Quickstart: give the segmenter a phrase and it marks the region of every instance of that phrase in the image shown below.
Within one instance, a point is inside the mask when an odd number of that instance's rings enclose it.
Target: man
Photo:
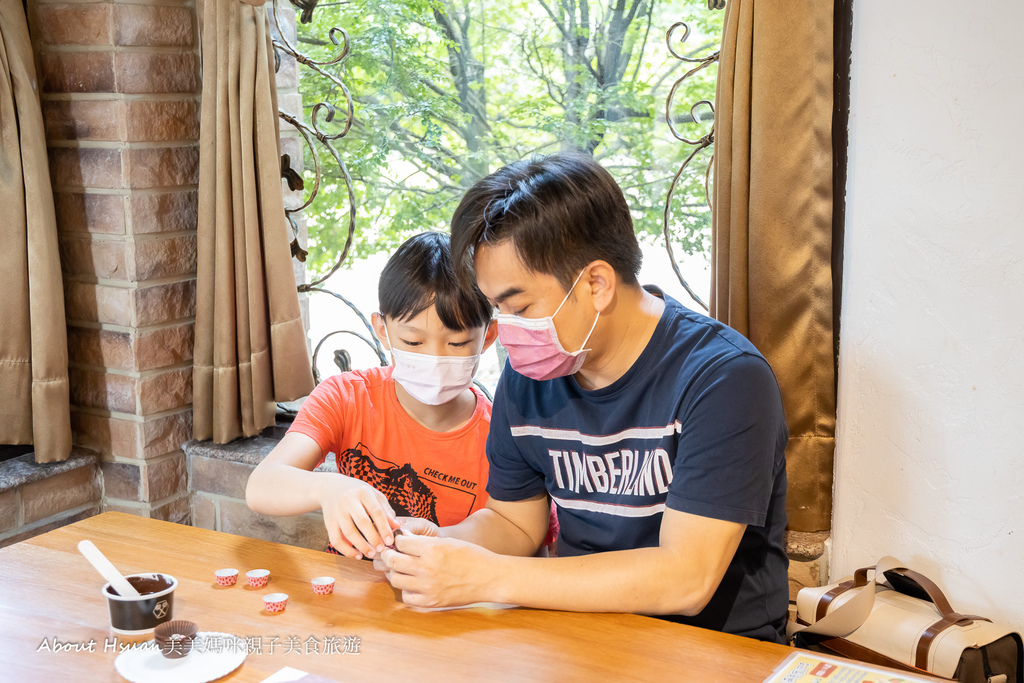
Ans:
[[[633,612],[782,643],[788,606],[787,559],[783,546],[786,480],[784,449],[788,438],[778,386],[769,365],[745,338],[721,323],[690,311],[658,291],[641,288],[636,279],[641,257],[625,197],[610,175],[589,156],[556,155],[535,161],[513,163],[477,183],[463,198],[452,220],[452,257],[498,310],[499,338],[510,354],[495,397],[487,453],[490,466],[487,507],[455,526],[441,529],[417,520],[377,562],[409,605],[440,606],[489,601],[561,610]],[[561,530],[558,558],[533,557],[547,529],[549,498],[556,503]]]

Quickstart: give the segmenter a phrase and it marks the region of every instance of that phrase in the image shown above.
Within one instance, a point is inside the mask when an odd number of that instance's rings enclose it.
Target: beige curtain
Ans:
[[[728,0],[716,96],[713,214],[712,314],[748,336],[770,362],[780,382],[790,431],[787,453],[789,482],[788,507],[790,528],[801,532],[830,529],[835,417],[835,400],[831,270],[832,166],[831,137],[833,59],[833,3],[814,0]]]
[[[0,137],[0,205],[4,214],[0,222],[0,444],[33,444],[37,463],[66,460],[71,450],[67,341],[61,269],[58,250],[54,205],[34,62],[25,14],[20,0],[0,0]]]
[[[194,375],[194,437],[224,443],[241,436],[252,436],[275,422],[275,402],[296,399],[312,391],[313,381],[291,262],[290,237],[284,212],[281,181],[277,106],[272,51],[267,18],[261,0],[207,0],[202,7],[203,84],[200,141],[199,219],[199,248]]]

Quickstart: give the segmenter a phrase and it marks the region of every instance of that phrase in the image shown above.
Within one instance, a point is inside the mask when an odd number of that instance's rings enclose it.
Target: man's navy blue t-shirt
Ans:
[[[769,365],[749,341],[728,326],[692,311],[665,295],[665,309],[649,343],[632,367],[611,385],[594,391],[583,390],[572,376],[537,382],[518,374],[507,364],[497,387],[487,448],[490,466],[487,494],[500,501],[519,501],[546,491],[557,505],[560,526],[559,555],[565,556],[657,546],[664,507],[696,515],[746,524],[746,531],[719,587],[707,607],[696,616],[669,615],[674,621],[782,643],[788,607],[788,561],[784,548],[786,478],[785,449],[788,436],[779,388]]]

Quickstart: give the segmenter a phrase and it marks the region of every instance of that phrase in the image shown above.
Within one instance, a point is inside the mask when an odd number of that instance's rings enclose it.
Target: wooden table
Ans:
[[[399,603],[392,588],[370,564],[325,553],[117,513],[108,512],[0,550],[0,678],[12,681],[123,681],[114,668],[115,652],[102,652],[104,640],[113,638],[106,604],[99,591],[104,581],[77,551],[78,540],[91,539],[123,573],[162,571],[178,578],[173,617],[196,621],[200,630],[259,637],[263,654],[249,654],[240,668],[222,680],[260,681],[286,665],[339,681],[572,681],[641,680],[651,683],[666,681],[763,681],[793,650],[789,648],[634,615],[560,612],[528,609],[491,610],[478,608],[425,613]],[[357,636],[358,654],[323,654],[323,639],[329,636]],[[43,639],[69,643],[97,642],[96,652],[38,651]],[[262,610],[262,595],[281,591],[291,595],[286,611],[271,616]],[[338,579],[332,596],[313,595],[308,580],[325,574]],[[272,574],[268,587],[254,590],[245,585],[246,570],[268,568]],[[289,637],[320,642],[319,654],[285,653]],[[226,566],[240,569],[240,581],[233,587],[217,587],[213,572]],[[266,647],[277,636],[273,655]]]

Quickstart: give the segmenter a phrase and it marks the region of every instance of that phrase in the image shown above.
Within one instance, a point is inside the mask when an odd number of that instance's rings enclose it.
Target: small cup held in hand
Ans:
[[[255,569],[247,572],[246,576],[249,586],[257,588],[266,586],[269,580],[270,573],[269,570],[263,569]]]
[[[386,545],[386,548],[393,550],[396,550],[397,539],[399,535],[404,535],[405,532],[401,528],[397,528],[392,531],[395,541],[392,545]]]
[[[221,586],[230,586],[235,584],[239,573],[238,569],[230,568],[225,568],[216,571],[215,574],[217,584]]]
[[[311,580],[313,592],[318,595],[327,595],[333,593],[335,583],[335,579],[332,577],[323,576],[325,577],[318,577]]]
[[[275,613],[284,611],[289,595],[282,593],[272,593],[263,597],[264,604],[266,612]]]

